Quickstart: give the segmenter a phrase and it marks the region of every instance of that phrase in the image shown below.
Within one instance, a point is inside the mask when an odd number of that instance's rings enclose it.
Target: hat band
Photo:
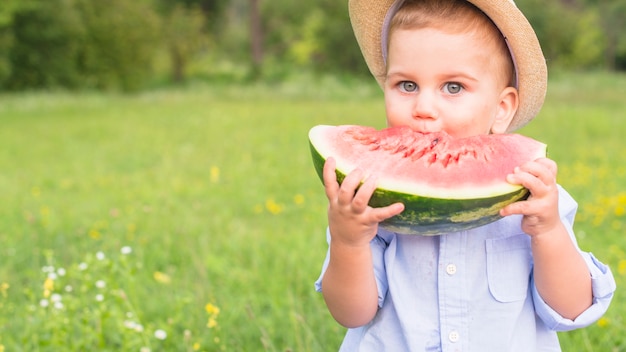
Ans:
[[[387,66],[389,29],[392,20],[394,16],[399,9],[404,4],[405,0],[395,0],[393,4],[389,8],[386,14],[382,25],[381,36],[381,51],[384,65]],[[499,29],[495,23],[494,24],[500,32],[503,37],[511,57],[514,67],[515,77],[514,88],[519,89],[518,83],[519,79],[518,68],[515,56],[509,44],[508,39],[504,33]],[[508,0],[512,3],[515,4],[513,0]],[[480,8],[476,7],[482,12],[485,13]],[[491,19],[486,13],[484,14]]]
[[[390,7],[387,12],[382,25],[381,37],[381,46],[382,44],[381,50],[384,64],[386,68],[387,63],[388,49],[388,38],[390,24],[394,16],[399,9],[406,0],[396,0]]]

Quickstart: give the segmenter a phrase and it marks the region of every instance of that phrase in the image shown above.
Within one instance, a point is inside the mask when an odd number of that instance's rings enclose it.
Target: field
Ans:
[[[384,127],[382,95],[371,82],[343,82],[330,78],[305,78],[274,85],[195,85],[128,96],[100,93],[25,93],[0,97],[0,351],[336,351],[344,330],[333,321],[313,286],[325,254],[326,199],[309,157],[307,133],[312,125],[354,123]],[[559,180],[580,203],[576,227],[580,246],[610,265],[620,288],[626,281],[626,109],[626,77],[621,75],[556,73],[551,79],[548,99],[540,116],[521,132],[548,143],[550,156],[559,163]],[[624,293],[619,289],[606,316],[588,328],[560,335],[564,351],[626,351],[626,307]]]

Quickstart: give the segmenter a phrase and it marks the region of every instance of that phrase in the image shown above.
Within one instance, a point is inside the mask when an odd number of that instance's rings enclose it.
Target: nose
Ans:
[[[431,119],[433,120],[438,118],[437,109],[436,109],[434,97],[429,94],[425,92],[421,92],[415,95],[413,103],[412,115],[414,119]]]

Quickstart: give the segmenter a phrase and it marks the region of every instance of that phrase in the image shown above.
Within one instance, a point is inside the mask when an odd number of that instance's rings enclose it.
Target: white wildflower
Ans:
[[[167,335],[167,334],[164,330],[160,329],[157,329],[154,333],[155,338],[162,340],[166,339]]]
[[[120,251],[122,255],[127,255],[131,253],[132,253],[132,248],[129,246],[125,246],[123,247],[122,247]]]

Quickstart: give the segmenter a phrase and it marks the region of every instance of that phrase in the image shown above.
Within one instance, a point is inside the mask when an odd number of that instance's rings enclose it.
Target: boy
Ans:
[[[604,314],[616,289],[610,269],[577,247],[572,228],[577,204],[556,182],[556,163],[544,158],[521,165],[507,178],[509,182],[526,186],[531,192],[529,199],[509,205],[501,210],[502,220],[471,230],[437,236],[399,235],[378,228],[378,222],[403,212],[403,204],[371,209],[367,204],[376,186],[376,175],[365,178],[362,170],[353,170],[340,186],[336,179],[333,159],[329,158],[324,169],[325,192],[329,200],[328,255],[316,287],[322,292],[328,308],[337,321],[349,329],[341,347],[341,351],[560,351],[556,332],[587,326]],[[407,125],[420,132],[445,131],[454,137],[510,132],[524,125],[538,113],[544,100],[547,77],[544,58],[533,30],[511,0],[350,0],[350,13],[354,31],[368,65],[384,91],[388,126]]]

